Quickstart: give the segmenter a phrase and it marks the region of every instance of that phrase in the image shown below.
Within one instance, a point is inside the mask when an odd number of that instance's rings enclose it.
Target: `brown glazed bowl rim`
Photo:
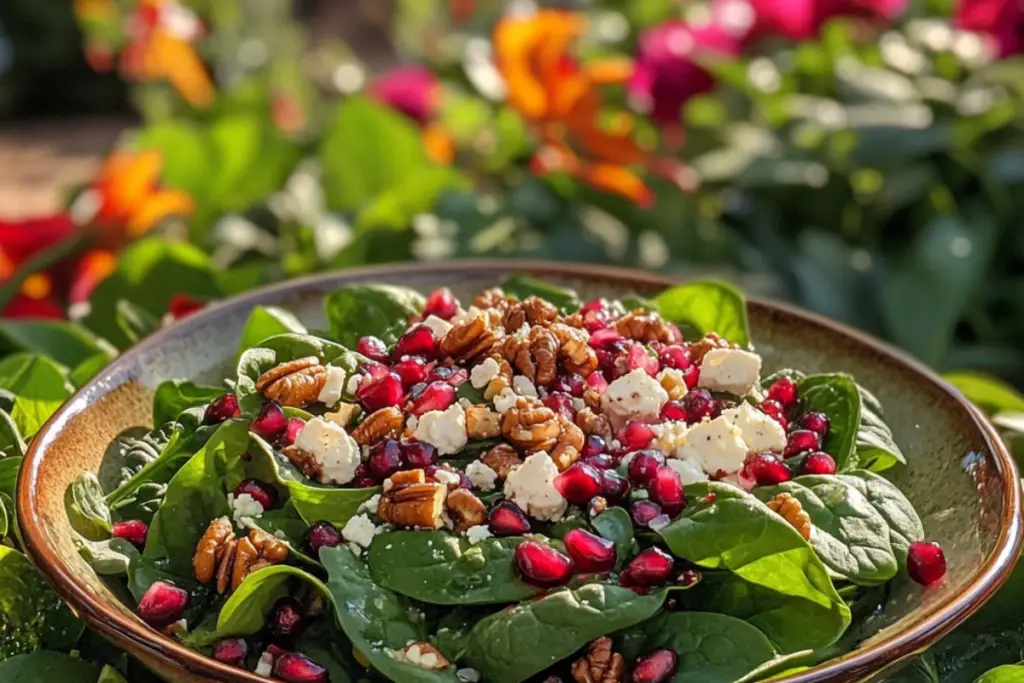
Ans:
[[[408,263],[356,268],[314,275],[266,286],[219,302],[151,335],[123,353],[61,406],[34,438],[24,461],[17,491],[17,517],[27,553],[59,595],[93,628],[112,640],[132,643],[152,656],[193,673],[224,681],[265,683],[266,678],[221,663],[187,647],[108,606],[79,580],[55,550],[47,545],[37,499],[40,464],[50,444],[71,418],[88,408],[88,397],[95,399],[114,388],[111,380],[168,340],[188,334],[190,330],[228,310],[251,307],[264,302],[268,294],[281,296],[319,290],[326,281],[338,286],[348,282],[373,280],[386,281],[435,272],[454,276],[523,271],[541,276],[550,275],[610,282],[647,290],[679,283],[671,278],[635,270],[591,265],[570,265],[549,261],[469,260],[450,263]],[[954,398],[967,411],[992,454],[1003,481],[1002,494],[1006,504],[1002,513],[999,536],[991,553],[968,586],[959,595],[930,607],[928,616],[915,627],[858,651],[853,651],[808,670],[779,680],[792,683],[853,681],[882,670],[908,656],[925,649],[972,615],[997,592],[1014,567],[1022,546],[1021,485],[1015,462],[996,432],[980,412],[957,391],[922,363],[870,336],[848,326],[784,303],[749,297],[747,305],[820,327],[844,336],[914,371],[919,377]]]

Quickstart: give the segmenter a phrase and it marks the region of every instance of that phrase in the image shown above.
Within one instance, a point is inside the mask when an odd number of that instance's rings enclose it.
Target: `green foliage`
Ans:
[[[383,284],[351,284],[330,293],[323,302],[332,338],[348,348],[355,348],[360,337],[370,335],[380,338],[388,345],[394,344],[401,332],[407,327],[410,317],[420,314],[425,304],[423,296],[409,288]]]
[[[715,332],[731,342],[743,346],[750,345],[750,338],[745,300],[739,290],[728,284],[716,282],[696,282],[668,289],[652,299],[652,303],[665,318],[680,325],[684,332],[701,336],[710,332]]]
[[[63,368],[45,356],[27,353],[16,353],[0,360],[0,386],[13,396],[13,403],[9,416],[22,437],[32,437],[71,394],[71,387]]]
[[[277,565],[260,570],[248,576],[231,595],[222,607],[217,619],[217,637],[240,636],[252,635],[262,629],[266,622],[266,618],[277,601],[289,594],[288,581],[299,581],[307,583],[327,597],[328,593],[327,588],[313,576],[303,571],[287,565]]]
[[[59,649],[72,647],[84,631],[84,625],[57,596],[24,555],[11,548],[0,546],[0,660],[22,653],[28,653],[39,648]]]

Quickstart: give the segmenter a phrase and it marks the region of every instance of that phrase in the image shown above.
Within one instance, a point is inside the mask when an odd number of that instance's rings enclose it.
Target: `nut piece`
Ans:
[[[558,418],[561,431],[556,444],[549,454],[560,472],[564,471],[580,458],[580,451],[583,447],[585,437],[581,429],[577,425],[560,415]]]
[[[520,397],[517,401],[515,407],[511,408],[502,416],[501,431],[506,440],[522,452],[528,454],[543,450],[548,452],[555,445],[561,433],[561,426],[555,413],[537,400],[524,397]]]
[[[499,288],[492,288],[482,292],[473,300],[473,306],[483,310],[492,309],[497,309],[503,314],[513,304],[512,300],[505,296],[503,291]]]
[[[282,363],[264,373],[257,379],[256,389],[267,398],[276,401],[284,406],[303,407],[317,401],[320,392],[326,381],[327,371],[316,356],[310,356]]]
[[[459,362],[470,361],[478,356],[487,353],[499,340],[501,336],[500,326],[491,316],[485,314],[476,316],[453,326],[440,341],[439,348],[442,355],[450,357]]]
[[[288,547],[283,541],[258,529],[251,529],[247,538],[239,539],[235,553],[234,562],[231,572],[231,591],[236,590],[249,575],[261,569],[283,562],[288,556]],[[217,588],[222,592],[220,584]]]
[[[248,536],[237,540],[227,517],[213,520],[198,545],[193,563],[196,579],[202,583],[208,583],[216,576],[218,593],[224,594],[229,589],[234,592],[249,574],[262,568],[283,562],[287,557],[289,552],[287,544],[271,535],[256,529],[250,531]]]
[[[361,446],[372,445],[384,440],[397,438],[401,433],[404,423],[404,418],[401,409],[396,406],[391,406],[377,410],[366,417],[351,433],[354,440]]]
[[[510,388],[513,377],[513,371],[509,362],[500,356],[493,356],[498,363],[499,367],[499,374],[489,382],[484,389],[483,395],[485,399],[490,400],[500,393],[506,388]]]
[[[624,679],[625,664],[622,655],[612,651],[612,638],[604,636],[592,642],[589,647],[586,656],[579,659],[574,663],[571,670],[573,677],[577,683],[621,683]]]
[[[362,410],[357,404],[341,402],[337,406],[334,412],[325,412],[324,418],[329,421],[333,422],[345,429]]]
[[[701,363],[705,355],[711,350],[715,348],[740,348],[735,344],[731,344],[712,331],[701,339],[689,345],[692,361],[696,363]]]
[[[213,579],[219,562],[224,553],[224,549],[235,537],[230,520],[226,516],[212,521],[199,542],[193,560],[194,575],[200,583],[207,583]]]
[[[427,642],[410,642],[401,650],[392,654],[393,659],[428,670],[441,670],[451,666],[450,662],[432,645]]]
[[[809,514],[803,510],[802,505],[798,499],[791,494],[784,492],[778,494],[767,503],[767,507],[781,516],[792,526],[797,529],[803,538],[809,541],[812,529],[812,524]]]
[[[576,417],[576,423],[581,429],[586,437],[592,434],[599,436],[608,441],[615,437],[609,420],[605,415],[597,413],[590,407],[586,407],[577,412]]]
[[[500,424],[501,414],[491,410],[485,405],[473,405],[465,410],[468,438],[481,439],[495,438],[501,434]]]
[[[520,329],[524,324],[546,327],[556,320],[559,313],[558,309],[552,304],[536,296],[530,296],[522,301],[511,304],[503,318],[503,324],[506,330],[513,332]]]
[[[480,499],[467,489],[457,488],[447,495],[446,504],[451,517],[454,523],[454,529],[459,532],[464,531],[473,526],[480,525],[485,522],[487,514],[486,506]]]
[[[539,386],[546,386],[553,382],[557,374],[557,357],[559,346],[556,336],[548,329],[538,326],[533,326],[525,337],[514,335],[506,337],[500,347],[500,353],[523,375]]]
[[[439,483],[426,483],[425,472],[421,468],[397,473],[384,482],[384,491],[378,505],[377,514],[383,521],[402,527],[412,527],[437,528],[444,509],[448,489],[446,485]]]
[[[512,469],[522,464],[523,462],[515,448],[505,443],[501,443],[494,446],[485,453],[479,460],[492,469],[497,473],[498,477],[502,479],[506,478]]]
[[[322,479],[323,472],[320,464],[313,455],[299,448],[293,444],[282,449],[282,454],[297,468],[307,477],[319,481]]]
[[[682,372],[672,368],[666,368],[659,373],[658,378],[660,384],[666,391],[670,400],[677,400],[682,398],[688,391]]]
[[[616,321],[615,326],[617,332],[624,337],[648,344],[653,342],[672,343],[677,340],[673,330],[669,325],[659,314],[652,312],[647,312],[639,307]]]
[[[589,345],[587,336],[583,331],[564,324],[556,323],[551,326],[550,331],[554,333],[559,344],[559,360],[566,371],[587,377],[598,368],[598,359],[595,350]]]

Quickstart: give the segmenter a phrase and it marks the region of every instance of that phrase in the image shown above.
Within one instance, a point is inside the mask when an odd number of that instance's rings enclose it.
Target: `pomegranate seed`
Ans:
[[[448,380],[448,384],[454,387],[457,387],[469,379],[469,371],[464,368],[455,368]]]
[[[629,451],[634,451],[646,448],[654,438],[654,433],[649,425],[634,420],[627,423],[625,427],[619,432],[618,437],[623,446]]]
[[[648,482],[647,487],[652,500],[660,505],[663,511],[670,516],[675,516],[684,509],[686,502],[686,498],[679,472],[667,465],[662,465],[657,468],[654,475]]]
[[[747,461],[743,469],[744,474],[754,480],[757,485],[773,485],[791,480],[791,474],[781,460],[772,453],[762,453],[751,456]]]
[[[114,522],[112,526],[112,535],[117,538],[121,538],[127,540],[140,550],[144,549],[148,533],[148,525],[144,522],[140,520],[125,520],[127,521]]]
[[[459,305],[450,289],[446,287],[442,287],[433,291],[427,298],[423,313],[423,317],[433,315],[444,320],[450,320],[456,313]]]
[[[572,575],[572,563],[570,559],[550,546],[533,541],[525,541],[517,546],[514,552],[515,565],[526,582],[541,587],[551,587],[565,584]]]
[[[603,373],[599,371],[595,371],[588,376],[586,381],[589,388],[598,392],[599,393],[603,393],[607,388],[609,383]]]
[[[488,518],[488,527],[495,536],[509,536],[526,534],[530,529],[530,523],[523,511],[514,502],[504,501],[494,507],[491,511]]]
[[[463,382],[468,376],[467,370],[454,367],[447,367],[438,365],[431,370],[426,379],[427,383],[438,381],[447,383],[453,386],[457,386]]]
[[[821,412],[809,412],[799,418],[798,423],[802,428],[813,432],[823,439],[827,434],[830,426],[830,422],[826,414]]]
[[[274,659],[276,659],[288,653],[289,651],[275,644],[271,644],[267,645],[265,652],[270,654]]]
[[[572,400],[570,396],[564,393],[553,392],[542,398],[542,403],[548,408],[561,415],[570,422],[574,421],[576,412],[572,404]]]
[[[633,484],[640,486],[645,485],[655,473],[658,467],[665,464],[665,459],[663,454],[659,451],[655,449],[647,449],[635,453],[629,463],[627,469],[628,477]]]
[[[213,657],[220,662],[232,666],[240,666],[244,663],[248,653],[248,646],[246,642],[243,638],[225,638],[220,640],[214,645],[213,652]]]
[[[837,468],[835,460],[828,454],[820,451],[810,453],[806,456],[800,466],[800,474],[829,475],[835,474]]]
[[[623,337],[615,330],[611,328],[606,328],[592,332],[589,341],[589,345],[595,349],[610,350],[618,343],[623,341]]]
[[[419,324],[410,328],[399,338],[391,354],[394,359],[398,360],[405,356],[422,356],[426,358],[433,358],[438,354],[437,341],[432,330],[425,325]]]
[[[700,374],[700,368],[696,365],[692,365],[683,370],[683,377],[686,387],[691,390],[696,387],[699,382]]]
[[[596,434],[591,434],[586,439],[581,454],[585,457],[595,456],[606,452],[607,447],[604,439],[600,436]]]
[[[639,344],[632,344],[628,349],[626,353],[626,365],[627,371],[642,369],[646,371],[649,375],[653,377],[657,375],[660,369],[659,363],[657,358],[651,356],[643,345]]]
[[[769,399],[777,401],[782,405],[787,408],[795,403],[798,398],[798,391],[797,384],[791,377],[783,377],[776,381],[769,387],[767,395]]]
[[[581,528],[576,528],[567,532],[563,538],[568,554],[577,569],[584,572],[606,572],[612,569],[616,561],[616,552],[614,543]]]
[[[341,535],[337,528],[330,522],[324,520],[316,522],[310,526],[306,533],[306,540],[315,558],[319,556],[320,549],[326,547],[336,547],[341,543],[342,539]]]
[[[145,622],[154,627],[161,628],[177,621],[181,618],[189,601],[189,596],[186,591],[168,582],[158,580],[153,583],[145,593],[138,604],[137,611],[139,615]]]
[[[617,503],[623,499],[629,492],[631,487],[628,479],[613,469],[600,470],[602,474],[601,489],[601,496],[605,498],[608,502]]]
[[[759,406],[760,410],[774,419],[785,429],[788,427],[788,421],[785,416],[785,410],[781,403],[772,399],[765,399]]]
[[[706,418],[711,419],[716,411],[717,405],[715,400],[707,389],[693,389],[686,394],[681,401],[687,415],[687,420],[688,424],[695,424],[700,422]]]
[[[593,299],[585,303],[580,309],[581,314],[594,311],[602,311],[607,308],[608,302],[604,299],[599,298],[597,299]]]
[[[671,649],[659,649],[638,660],[632,674],[632,683],[666,683],[672,678],[677,666],[677,654]]]
[[[814,451],[820,448],[820,440],[817,434],[808,430],[797,430],[790,433],[787,438],[787,444],[783,453],[784,458],[793,457],[810,451]]]
[[[917,541],[910,544],[907,562],[907,571],[911,578],[920,584],[927,586],[938,582],[945,576],[947,569],[946,561],[943,550],[939,544],[933,541]]]
[[[277,402],[267,402],[262,408],[258,415],[250,424],[250,430],[268,442],[273,442],[286,431],[288,419],[282,407]]]
[[[372,446],[367,463],[369,473],[376,481],[381,482],[400,470],[403,463],[400,443],[392,438]]]
[[[555,392],[561,392],[579,398],[583,396],[586,388],[586,380],[580,375],[573,373],[558,375],[549,389]]]
[[[279,640],[286,640],[299,634],[304,629],[304,622],[301,605],[294,598],[286,597],[278,602],[270,619],[269,626],[272,635]]]
[[[630,513],[634,524],[639,527],[647,528],[652,520],[662,514],[661,506],[651,500],[641,500],[633,503]]]
[[[427,412],[445,410],[455,403],[456,397],[455,389],[449,384],[440,381],[436,381],[429,384],[416,386],[411,393],[412,398],[406,408],[407,412],[413,415],[420,416]]]
[[[690,568],[692,569],[687,569],[681,572],[676,582],[678,585],[684,588],[690,587],[699,583],[702,579],[702,574],[699,570]]]
[[[400,445],[402,463],[404,467],[412,469],[424,469],[436,464],[437,456],[436,448],[430,444],[419,442],[414,442]]]
[[[663,367],[684,370],[692,365],[690,349],[677,345],[663,347],[659,352],[658,359]]]
[[[207,407],[204,413],[203,424],[217,424],[240,415],[240,410],[237,398],[233,393],[226,393],[212,401]]]
[[[408,388],[414,385],[425,381],[429,373],[429,369],[425,360],[419,357],[412,356],[400,361],[392,367],[392,371],[399,376],[404,387]]]
[[[353,479],[351,483],[352,488],[369,488],[376,487],[379,483],[372,477],[368,475],[361,476],[358,476]]]
[[[365,375],[372,379],[380,379],[387,375],[390,371],[387,365],[380,363],[371,361],[371,362],[365,364],[359,369],[365,371]]]
[[[370,359],[379,363],[387,363],[388,359],[388,352],[387,347],[382,340],[374,336],[364,336],[359,339],[356,346],[356,351],[362,355]]]
[[[687,412],[681,401],[675,400],[670,400],[662,407],[660,415],[664,420],[679,421],[685,422],[687,419]]]
[[[367,412],[371,413],[381,408],[400,405],[403,398],[403,389],[401,379],[397,374],[389,373],[381,377],[364,380],[357,389],[355,395]]]
[[[585,457],[584,462],[600,470],[608,470],[614,468],[616,464],[615,459],[610,455],[606,453],[601,453],[594,455]]]
[[[296,417],[288,419],[284,433],[280,436],[279,440],[282,446],[287,446],[292,445],[305,425],[305,421],[301,418]]]
[[[289,652],[276,659],[273,669],[273,677],[288,683],[329,683],[328,671],[300,653]]]
[[[237,497],[244,494],[248,494],[266,510],[269,510],[275,507],[278,501],[278,491],[271,485],[256,479],[245,479],[236,486],[233,493]]]
[[[684,341],[684,335],[676,323],[666,322],[665,326],[673,343],[678,345]]]
[[[556,489],[570,502],[582,505],[601,492],[601,486],[602,482],[601,471],[583,462],[576,462],[565,471],[556,476],[553,483]]]
[[[593,333],[610,327],[610,315],[605,311],[591,311],[583,314],[583,321],[584,327],[588,332]]]
[[[651,547],[640,552],[626,567],[623,573],[627,575],[630,582],[640,586],[654,586],[664,582],[671,576],[674,566],[674,558],[656,547]]]

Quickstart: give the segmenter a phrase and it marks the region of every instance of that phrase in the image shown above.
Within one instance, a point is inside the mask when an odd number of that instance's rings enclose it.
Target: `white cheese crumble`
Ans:
[[[254,671],[256,675],[267,678],[271,676],[275,659],[272,653],[268,652],[264,652],[261,656]]]
[[[324,385],[318,395],[317,400],[324,404],[329,408],[333,408],[341,399],[345,382],[346,374],[345,370],[339,367],[328,365],[326,368],[326,377]]]
[[[741,436],[747,446],[748,452],[782,451],[785,447],[787,442],[785,431],[777,421],[748,403],[744,402],[740,406],[722,411],[722,416],[730,421],[740,430]]]
[[[406,428],[412,432],[414,432],[419,422],[418,417],[414,415],[410,415],[406,422]]]
[[[552,482],[559,473],[556,465],[545,451],[541,451],[526,458],[524,462],[509,473],[504,486],[504,494],[529,515],[538,519],[556,521],[561,518],[567,507],[566,501]]]
[[[294,442],[295,447],[311,455],[321,467],[321,482],[331,484],[346,484],[354,478],[356,469],[360,463],[360,448],[353,438],[337,424],[316,417],[306,422]]]
[[[513,376],[512,385],[514,391],[521,396],[532,397],[536,398],[539,394],[535,385],[528,377],[521,375]]]
[[[493,490],[496,486],[497,472],[479,459],[468,464],[465,469],[466,474],[476,488],[485,491]]]
[[[358,389],[362,381],[363,376],[355,372],[353,375],[349,377],[348,381],[346,384],[346,392],[350,395],[354,395]]]
[[[662,407],[668,400],[668,394],[656,379],[652,377],[644,370],[638,368],[611,382],[601,397],[601,409],[609,418],[616,429],[621,428],[629,419],[653,419],[658,417]]]
[[[481,677],[480,672],[472,668],[468,668],[457,669],[456,675],[458,679],[464,683],[479,683]]]
[[[684,486],[695,483],[708,480],[708,476],[702,469],[700,463],[690,459],[669,458],[665,463],[676,471],[679,475]]]
[[[572,397],[571,401],[573,409],[578,412],[583,410],[587,405],[583,398],[576,397]]]
[[[492,533],[486,525],[476,525],[469,528],[466,532],[466,536],[471,545],[475,545],[491,537]]]
[[[381,494],[375,494],[359,506],[356,512],[370,512],[376,514],[379,504],[381,498]]]
[[[728,419],[721,416],[709,421],[704,421],[691,427],[686,436],[686,443],[676,450],[676,457],[699,462],[702,469],[709,474],[714,474],[720,471],[727,473],[741,469],[747,455],[747,446],[741,436],[739,429]]]
[[[261,517],[264,511],[262,504],[247,493],[243,493],[237,496],[232,493],[227,496],[229,504],[232,508],[232,514],[234,521],[237,525],[244,526],[243,519],[255,519]]]
[[[430,329],[434,335],[435,339],[441,340],[446,335],[448,331],[452,329],[453,325],[447,321],[433,315],[430,315],[421,323]]]
[[[661,424],[650,425],[650,429],[654,433],[655,437],[651,445],[659,450],[669,457],[675,457],[676,451],[686,443],[686,436],[691,427],[682,421],[669,421]]]
[[[432,477],[439,483],[449,486],[457,486],[461,482],[461,478],[457,473],[441,468],[437,468]]]
[[[449,455],[455,453],[465,446],[468,441],[465,411],[461,405],[455,403],[443,411],[429,411],[420,416],[413,435],[418,440],[433,445],[437,450],[439,455]]]
[[[499,394],[495,395],[493,401],[495,408],[499,413],[503,414],[514,407],[519,397],[510,387],[505,387]]]
[[[425,669],[430,670],[444,668],[448,665],[442,662],[436,653],[424,648],[418,643],[413,642],[408,644],[403,650],[391,653],[392,658],[398,661]]]
[[[478,389],[482,389],[500,374],[500,365],[495,359],[490,357],[473,367],[470,372],[470,382],[473,387]]]
[[[366,513],[356,515],[350,518],[341,531],[342,537],[347,541],[358,545],[364,548],[369,547],[377,530],[377,528]]]
[[[700,366],[699,385],[713,391],[721,391],[743,396],[749,394],[759,382],[762,361],[759,355],[745,350],[726,348],[715,348],[707,352]]]

